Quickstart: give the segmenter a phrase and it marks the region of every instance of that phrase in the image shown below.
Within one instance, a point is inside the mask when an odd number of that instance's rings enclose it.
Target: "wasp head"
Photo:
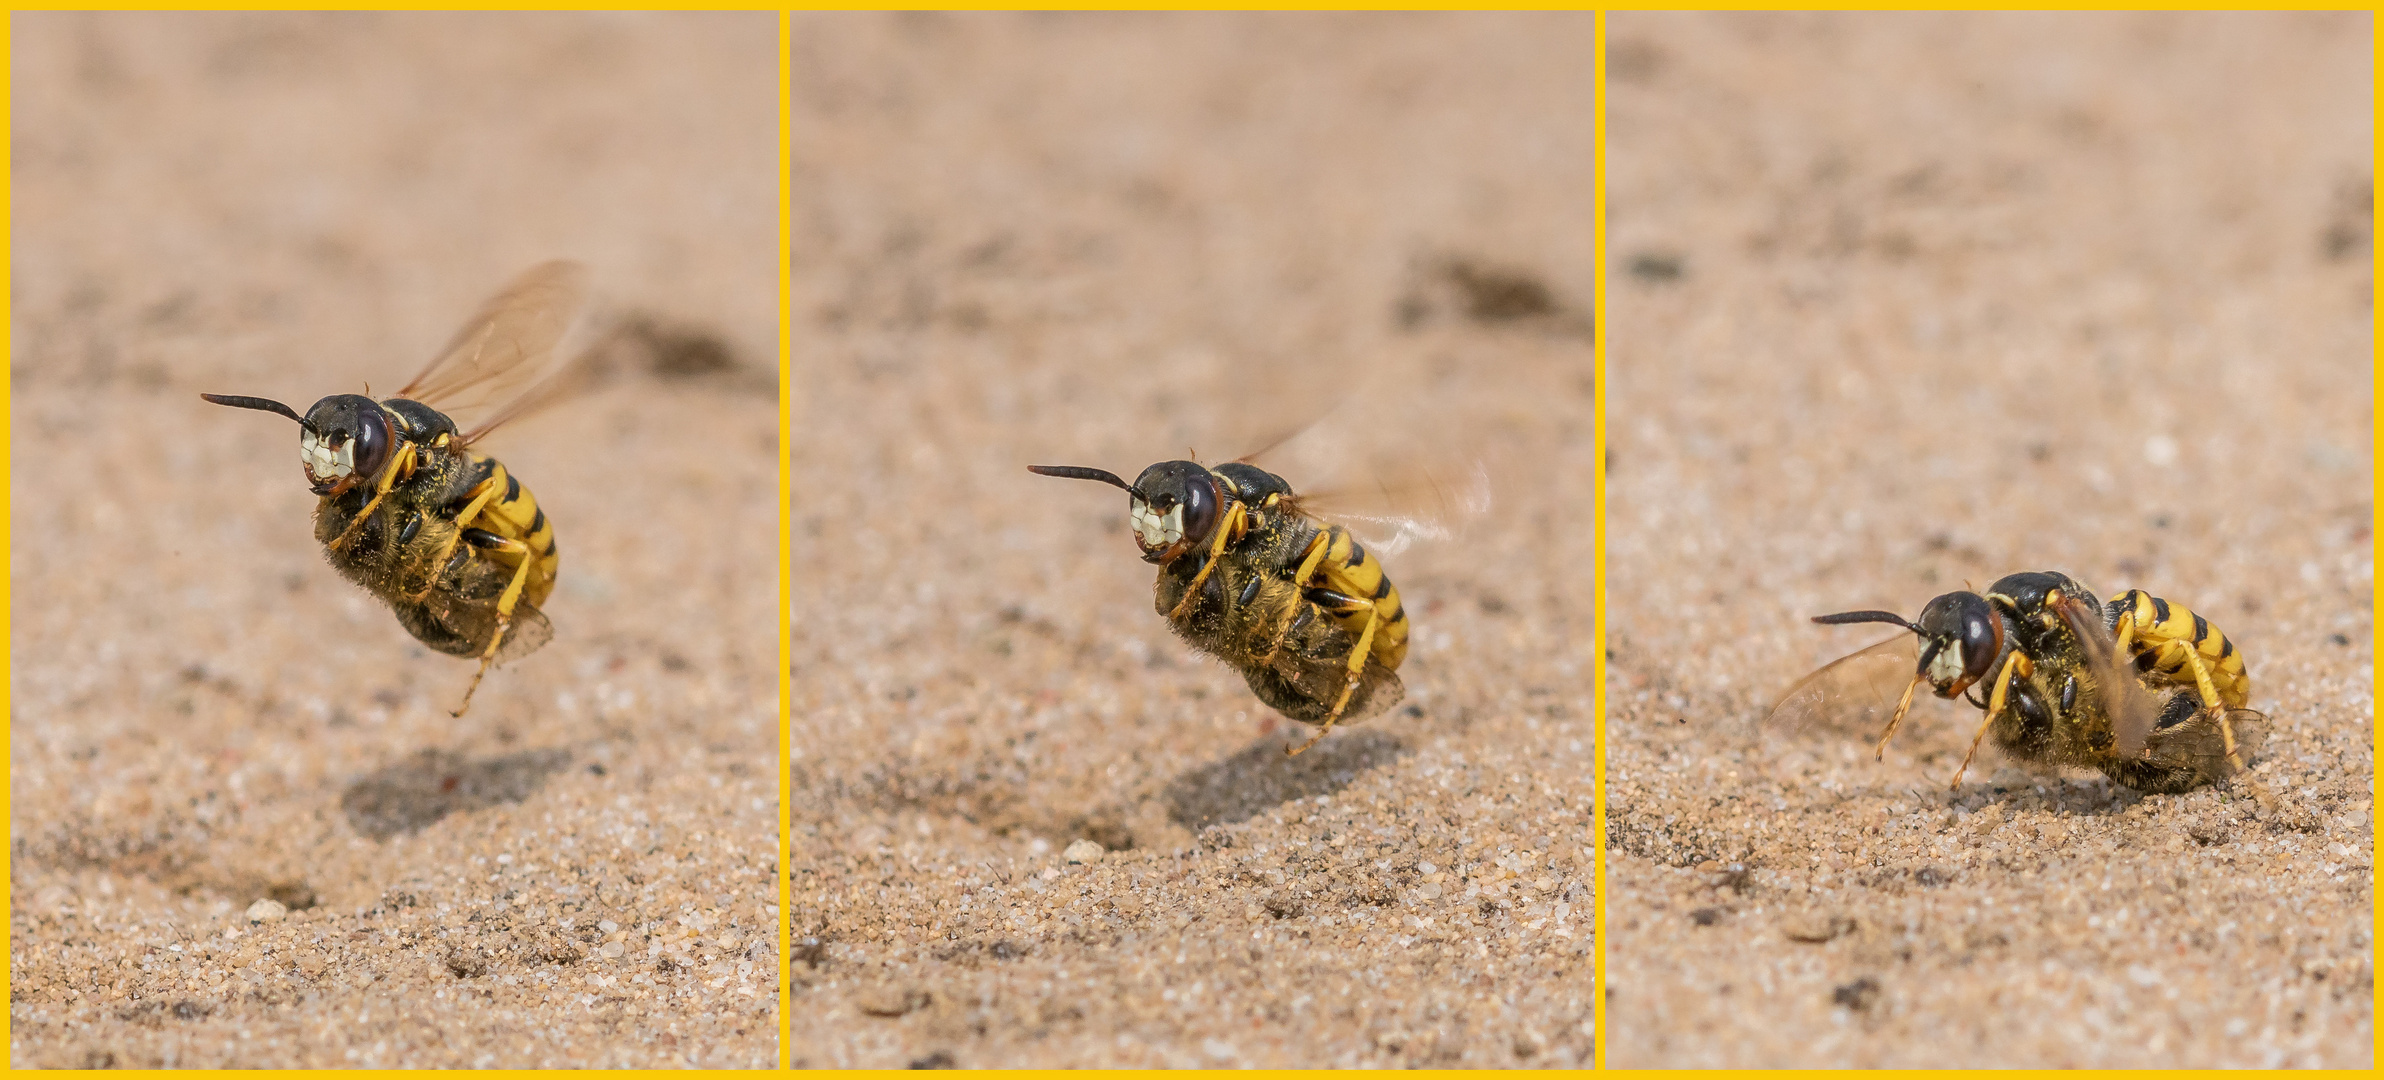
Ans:
[[[1988,601],[1976,592],[1945,593],[1929,602],[1917,621],[1908,621],[1888,611],[1862,611],[1816,617],[1813,621],[1826,624],[1878,622],[1902,626],[1920,637],[1917,677],[1929,683],[1940,698],[1956,697],[1986,675],[2005,651],[2004,624]]]
[[[1169,461],[1150,466],[1131,485],[1105,470],[1067,466],[1029,466],[1030,471],[1042,475],[1095,480],[1126,490],[1131,497],[1130,524],[1145,561],[1164,564],[1207,541],[1216,527],[1224,499],[1213,473],[1192,461]]]
[[[303,418],[281,402],[252,397],[202,394],[204,399],[217,404],[277,413],[297,421],[301,427],[301,463],[311,487],[316,495],[335,495],[376,477],[388,463],[395,441],[389,416],[380,404],[363,395],[335,395],[316,402]]]
[[[1963,591],[1941,595],[1925,606],[1914,627],[1923,640],[1918,669],[1941,698],[1954,698],[1986,675],[2005,650],[2003,623],[1985,598],[1974,592]]]

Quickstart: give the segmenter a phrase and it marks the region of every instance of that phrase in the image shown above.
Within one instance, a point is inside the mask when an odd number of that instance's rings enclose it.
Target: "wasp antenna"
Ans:
[[[1133,493],[1135,489],[1115,474],[1102,469],[1073,466],[1048,466],[1030,465],[1027,470],[1038,475],[1099,481]]]
[[[1865,610],[1812,617],[1812,622],[1828,625],[1867,623],[1885,623],[1894,625],[1919,633],[1917,625],[1892,612],[1873,610]]]
[[[200,397],[209,402],[225,406],[277,413],[297,422],[311,432],[313,427],[301,416],[288,406],[280,402],[258,397],[201,393]]]

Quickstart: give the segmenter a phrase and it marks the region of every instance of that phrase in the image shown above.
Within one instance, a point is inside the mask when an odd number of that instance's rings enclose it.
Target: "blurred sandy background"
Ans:
[[[2366,1066],[2372,1063],[2372,36],[2368,15],[1616,15],[1611,19],[1612,379],[1609,1015],[1614,1066]],[[2105,595],[2138,585],[2210,617],[2248,656],[2255,705],[2276,718],[2265,759],[2229,789],[2141,798],[2095,775],[2038,775],[1991,760],[1945,792],[1979,714],[1925,699],[1881,765],[1855,742],[1756,749],[1755,720],[1798,675],[1883,635],[1807,624],[1808,615],[1875,606],[1914,614],[1931,595],[2033,569],[2065,569]]]
[[[1580,1066],[1592,1053],[1590,620],[1593,20],[1586,15],[802,15],[794,26],[794,580],[792,1057],[797,1066]],[[1188,452],[1230,459],[1342,399],[1351,402],[1279,465],[1295,486],[1405,442],[1496,458],[1497,503],[1459,542],[1419,546],[1384,560],[1416,623],[1404,706],[1286,760],[1283,748],[1309,733],[1257,705],[1239,676],[1178,643],[1150,605],[1154,569],[1138,560],[1117,490],[1028,475],[1027,463],[1089,464],[1127,473]],[[1083,839],[1110,849],[1088,863],[1062,857]]]
[[[20,1066],[768,1066],[775,1050],[775,561],[776,59],[771,15],[15,15],[13,44],[10,1063]],[[290,422],[201,403],[200,390],[277,396],[301,410],[323,394],[400,387],[488,293],[533,261],[581,258],[609,303],[608,390],[501,432],[485,443],[539,496],[563,551],[550,646],[488,678],[466,719],[449,718],[472,665],[419,647],[382,605],[337,577],[319,554]],[[289,909],[274,922],[244,917],[260,898]]]

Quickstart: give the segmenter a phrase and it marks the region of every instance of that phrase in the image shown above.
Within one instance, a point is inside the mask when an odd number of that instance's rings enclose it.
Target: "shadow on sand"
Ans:
[[[344,794],[340,804],[355,832],[376,840],[418,831],[451,814],[522,801],[539,790],[548,776],[568,766],[573,755],[566,749],[549,748],[474,760],[448,751],[428,749],[357,780]]]
[[[1238,823],[1292,800],[1337,792],[1351,784],[1361,773],[1389,763],[1411,751],[1401,739],[1384,731],[1336,732],[1298,757],[1287,756],[1282,734],[1265,736],[1232,757],[1187,771],[1169,782],[1160,796],[1172,820],[1194,830],[1210,825]]]

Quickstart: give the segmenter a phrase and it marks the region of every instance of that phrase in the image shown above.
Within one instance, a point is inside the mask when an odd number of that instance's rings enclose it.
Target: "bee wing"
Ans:
[[[509,663],[538,650],[552,639],[553,633],[551,623],[539,609],[525,605],[517,606],[505,641],[500,645],[495,659],[498,664]]]
[[[1789,689],[1766,714],[1759,727],[1767,737],[1800,738],[1819,732],[1850,736],[1875,737],[1884,730],[1901,695],[1917,676],[1919,638],[1908,631],[1846,656],[1808,674]]]
[[[1443,541],[1457,537],[1470,522],[1487,514],[1492,506],[1492,490],[1486,465],[1474,462],[1457,469],[1417,466],[1395,471],[1377,471],[1370,484],[1309,491],[1293,495],[1286,501],[1293,511],[1315,519],[1342,523],[1379,555],[1394,555],[1418,540]]]
[[[2203,775],[2215,780],[2224,779],[2236,770],[2227,755],[2226,736],[2215,713],[2206,710],[2195,713],[2185,721],[2151,732],[2148,739],[2150,754],[2155,759],[2189,762]],[[2249,709],[2228,709],[2225,715],[2234,735],[2238,760],[2247,764],[2254,759],[2264,743],[2269,719],[2266,714]]]
[[[492,574],[478,580],[468,590],[460,589],[452,582],[444,583],[426,598],[425,606],[439,627],[459,641],[469,643],[474,655],[496,630],[496,612],[493,595],[480,585],[491,585],[498,579]],[[553,633],[550,621],[536,608],[521,602],[516,606],[504,640],[496,654],[496,663],[505,664],[530,654],[550,641]]]
[[[2064,594],[2050,601],[2080,645],[2104,709],[2111,723],[2116,751],[2127,758],[2142,755],[2161,712],[2159,704],[2137,676],[2132,664],[2118,654],[2115,633],[2104,623],[2102,611]]]
[[[530,397],[522,392],[541,376],[585,296],[585,270],[577,263],[553,260],[530,268],[483,304],[432,362],[397,394],[451,414],[504,406],[500,414],[476,428],[472,438],[527,411],[515,404]]]

